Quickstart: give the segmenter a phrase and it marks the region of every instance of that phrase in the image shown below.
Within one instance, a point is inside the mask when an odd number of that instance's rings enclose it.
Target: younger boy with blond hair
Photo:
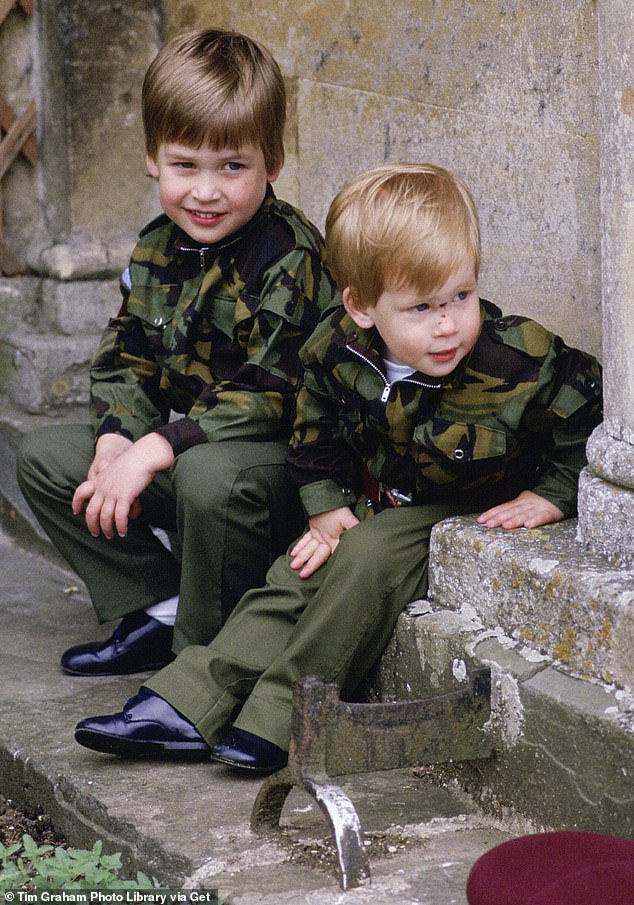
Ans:
[[[163,214],[143,230],[122,281],[123,302],[118,315],[109,322],[91,369],[91,425],[59,426],[26,436],[18,457],[18,478],[24,494],[52,541],[85,582],[100,621],[123,619],[109,639],[72,647],[61,657],[64,672],[86,676],[124,674],[161,668],[185,645],[209,643],[245,590],[263,583],[268,567],[302,527],[301,507],[284,466],[300,369],[298,351],[327,309],[341,304],[337,290],[322,262],[323,240],[299,210],[276,198],[272,188],[284,161],[285,85],[278,65],[267,49],[246,35],[209,28],[176,37],[161,50],[145,74],[142,97],[148,173],[157,181]],[[178,534],[179,559],[154,536],[156,527]]]
[[[601,417],[601,377],[598,363],[526,317],[504,316],[496,306],[479,298],[480,239],[476,208],[465,184],[448,170],[426,164],[385,165],[355,179],[333,201],[326,224],[327,259],[343,292],[344,307],[319,325],[301,352],[304,371],[288,465],[308,516],[308,531],[270,569],[265,587],[247,593],[211,645],[188,647],[126,703],[122,713],[80,721],[75,738],[88,748],[128,756],[206,756],[243,769],[266,773],[282,767],[287,760],[293,683],[309,674],[339,686],[344,699],[353,694],[383,651],[403,606],[426,593],[431,526],[443,518],[479,511],[478,522],[490,528],[535,528],[575,514],[578,475],[585,462],[585,441]]]

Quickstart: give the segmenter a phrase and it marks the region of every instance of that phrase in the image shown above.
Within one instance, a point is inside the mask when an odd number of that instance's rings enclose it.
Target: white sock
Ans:
[[[148,607],[144,610],[147,615],[168,626],[174,626],[179,599],[177,595]]]

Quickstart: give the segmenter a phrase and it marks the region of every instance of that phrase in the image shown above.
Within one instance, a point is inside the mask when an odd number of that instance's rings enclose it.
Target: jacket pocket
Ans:
[[[161,329],[173,319],[175,310],[174,295],[179,293],[180,287],[172,284],[158,284],[151,286],[134,286],[131,290],[127,300],[127,310],[128,314],[159,330]]]
[[[550,409],[559,419],[567,419],[590,401],[600,399],[601,391],[600,381],[595,379],[591,374],[580,375],[579,386],[577,387],[566,384],[561,387],[551,403]]]
[[[489,459],[495,468],[499,467],[499,458],[505,455],[507,446],[507,437],[505,431],[477,424],[434,419],[420,424],[415,428],[414,439],[422,458],[428,457],[458,467],[465,463],[477,462],[484,466]]]

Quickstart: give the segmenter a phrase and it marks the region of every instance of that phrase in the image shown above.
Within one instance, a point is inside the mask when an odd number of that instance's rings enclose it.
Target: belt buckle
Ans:
[[[395,508],[411,505],[413,500],[413,494],[403,492],[396,488],[382,488],[383,494],[391,506]]]

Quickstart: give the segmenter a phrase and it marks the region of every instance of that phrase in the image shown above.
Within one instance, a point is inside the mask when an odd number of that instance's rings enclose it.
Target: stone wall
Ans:
[[[598,65],[596,2],[581,0],[564,4],[551,0],[509,0],[465,3],[461,0],[393,0],[388,9],[380,0],[316,0],[289,5],[262,0],[235,0],[231,2],[164,0],[166,35],[192,27],[220,24],[250,33],[272,48],[292,88],[292,111],[286,191],[321,225],[331,197],[355,173],[388,160],[431,160],[458,170],[470,184],[481,210],[484,262],[481,291],[507,310],[532,314],[570,341],[599,355],[601,346],[598,125],[596,108]]]
[[[30,95],[37,99],[39,160],[35,171],[18,158],[3,183],[6,242],[15,257],[34,272],[51,271],[41,253],[52,246],[73,244],[84,259],[83,245],[104,247],[101,269],[113,272],[126,257],[140,226],[156,212],[155,194],[145,174],[140,108],[140,91],[143,74],[160,44],[160,3],[153,4],[140,0],[72,0],[38,0],[33,19],[28,19],[17,5],[10,12],[0,32],[0,89],[19,113]],[[94,263],[90,269],[93,274],[100,270]]]
[[[67,260],[63,274],[49,263],[60,257],[46,248],[62,244],[71,258],[82,244],[93,250],[94,264],[81,273],[95,277],[103,267],[113,276],[140,226],[157,210],[154,189],[144,175],[139,99],[143,71],[163,40],[190,27],[216,24],[243,30],[266,43],[277,56],[288,82],[290,103],[286,166],[277,190],[322,225],[329,201],[346,180],[359,171],[387,160],[432,160],[459,170],[471,186],[481,211],[484,259],[481,291],[508,311],[532,314],[572,342],[600,355],[599,128],[596,107],[598,62],[596,1],[590,0],[561,4],[552,0],[501,0],[495,3],[466,3],[461,0],[394,0],[388,9],[376,0],[309,0],[291,5],[261,0],[153,0],[110,0],[41,0],[31,35],[15,9],[8,30],[11,48],[20,47],[22,81],[34,81],[38,98],[41,161],[34,176],[15,166],[8,177],[4,201],[11,249],[35,270],[54,277],[74,278]],[[0,52],[0,78],[14,78],[5,54]],[[32,182],[32,200],[26,201],[25,183]]]
[[[61,210],[59,228],[61,233],[108,244],[116,244],[125,238],[129,244],[155,207],[145,175],[140,110],[140,91],[143,75],[157,48],[159,13],[146,0],[39,0],[39,44],[44,66],[40,76],[41,90],[46,91],[49,73],[58,72],[61,82],[48,96],[41,109],[42,146],[46,179],[43,192],[48,205],[54,204]],[[51,155],[66,162],[65,180],[52,178]]]

